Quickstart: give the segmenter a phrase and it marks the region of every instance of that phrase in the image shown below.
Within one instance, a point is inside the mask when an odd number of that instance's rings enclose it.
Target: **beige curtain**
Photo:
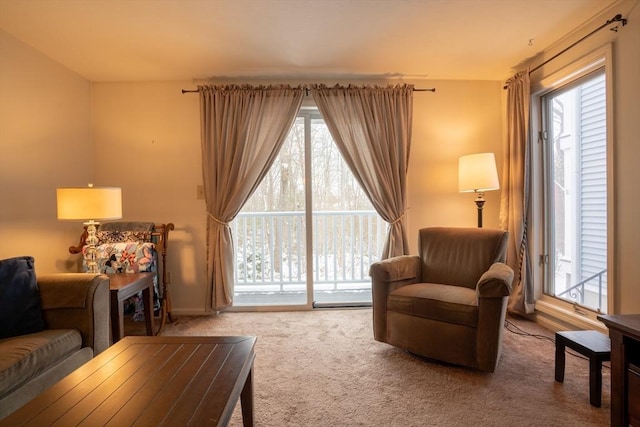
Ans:
[[[382,255],[382,259],[409,253],[404,219],[406,208],[406,179],[411,141],[413,85],[400,85],[393,87],[350,87],[316,85],[312,88],[311,92],[343,157],[380,216],[390,224],[387,238]]]
[[[509,238],[507,254],[507,262],[513,269],[515,273],[513,285],[513,291],[510,297],[508,308],[510,312],[526,315],[534,312],[534,296],[527,237],[529,232],[527,223],[530,203],[530,148],[529,130],[530,108],[530,84],[528,71],[522,71],[507,81],[507,139],[504,154],[500,216],[500,227],[509,231]]]
[[[202,164],[207,216],[207,310],[217,310],[233,305],[233,262],[234,256],[233,241],[229,225],[264,177],[275,159],[300,108],[304,89],[285,86],[258,87],[230,85],[226,86],[199,86],[200,99]]]

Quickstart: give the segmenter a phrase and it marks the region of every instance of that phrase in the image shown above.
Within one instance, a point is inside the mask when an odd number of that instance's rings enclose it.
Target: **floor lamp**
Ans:
[[[112,220],[122,218],[122,202],[121,189],[112,187],[93,187],[91,184],[87,187],[57,188],[57,219],[62,220],[70,220],[75,221],[82,220],[87,227],[87,248],[85,252],[85,260],[89,273],[99,273],[96,259],[96,246],[98,242],[95,226],[99,225],[99,220]]]
[[[485,203],[484,192],[499,189],[499,182],[496,168],[495,157],[493,153],[480,153],[461,156],[459,160],[458,174],[459,192],[472,192],[476,193],[477,197],[475,201],[477,208],[477,213],[478,227],[482,229],[483,223],[483,207]]]

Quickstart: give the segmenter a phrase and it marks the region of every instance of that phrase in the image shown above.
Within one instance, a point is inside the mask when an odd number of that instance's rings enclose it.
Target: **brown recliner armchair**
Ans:
[[[507,240],[507,231],[477,228],[424,228],[419,231],[419,256],[400,256],[374,263],[370,270],[372,281],[374,338],[401,348],[420,356],[491,372],[495,370],[501,351],[503,325],[513,277],[513,270],[505,264]]]

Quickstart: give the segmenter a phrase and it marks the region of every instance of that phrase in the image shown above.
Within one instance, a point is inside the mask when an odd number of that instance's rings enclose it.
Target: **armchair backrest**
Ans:
[[[494,262],[505,262],[508,232],[502,230],[477,228],[461,228],[431,227],[419,230],[419,255],[422,261],[422,282],[447,284],[466,287],[474,289],[482,274],[488,270]]]

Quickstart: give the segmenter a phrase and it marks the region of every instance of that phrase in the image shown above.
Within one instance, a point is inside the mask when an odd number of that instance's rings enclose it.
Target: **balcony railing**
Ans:
[[[235,245],[235,292],[297,292],[305,290],[308,276],[305,222],[305,212],[241,212],[231,224]],[[370,289],[369,266],[379,258],[386,237],[388,224],[381,219],[375,211],[325,211],[312,214],[313,240],[313,267],[312,276],[315,289],[330,291],[361,289]]]
[[[603,277],[608,270],[604,269],[565,290],[556,294],[556,296],[565,298],[580,304],[585,304],[585,295],[586,291],[585,287],[590,285],[590,282],[597,279],[597,299],[598,303],[596,308],[598,312],[602,312],[603,298]]]

